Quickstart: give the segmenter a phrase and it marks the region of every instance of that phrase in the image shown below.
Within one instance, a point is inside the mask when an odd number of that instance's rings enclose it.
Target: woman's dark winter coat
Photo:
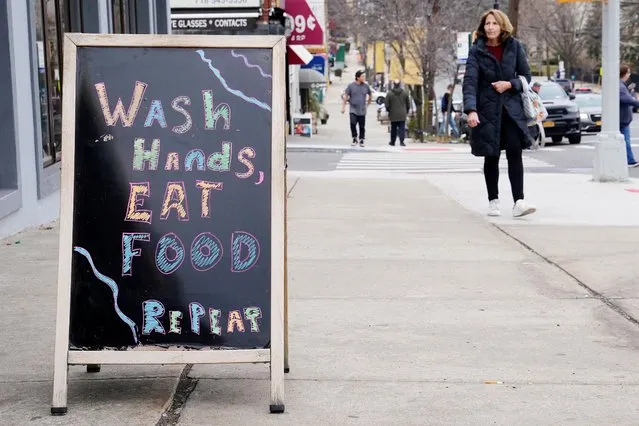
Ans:
[[[503,42],[504,50],[501,64],[486,48],[486,39],[480,38],[474,43],[469,52],[463,84],[463,92],[464,112],[468,114],[473,111],[478,113],[480,124],[471,130],[471,148],[474,156],[498,156],[500,149],[502,111],[505,109],[521,130],[520,134],[504,135],[507,144],[521,144],[521,148],[528,148],[531,144],[526,118],[521,97],[522,83],[518,76],[524,76],[530,83],[531,75],[524,48],[518,40],[511,37]],[[498,81],[509,81],[513,87],[501,94],[494,89],[491,84]]]

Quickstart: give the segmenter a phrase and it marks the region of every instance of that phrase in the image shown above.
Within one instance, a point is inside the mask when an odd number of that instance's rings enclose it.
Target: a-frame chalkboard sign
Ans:
[[[52,414],[66,414],[68,365],[238,363],[271,363],[271,412],[284,412],[283,393],[284,371],[285,127],[285,38],[272,36],[203,36],[66,34],[64,50],[62,182],[55,357]]]

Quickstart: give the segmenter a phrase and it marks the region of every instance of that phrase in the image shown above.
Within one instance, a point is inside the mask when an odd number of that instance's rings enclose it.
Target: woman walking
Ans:
[[[505,149],[508,162],[508,172],[514,204],[513,217],[521,217],[535,212],[536,208],[524,200],[523,182],[524,174],[522,156],[522,150],[531,146],[532,140],[528,133],[527,120],[521,99],[522,83],[518,76],[523,76],[530,83],[531,75],[524,48],[518,40],[511,36],[513,28],[507,16],[499,10],[486,11],[482,16],[476,34],[476,39],[469,52],[463,84],[464,111],[467,115],[468,124],[471,129],[471,147],[473,155],[484,157],[484,174],[489,203],[488,215],[497,217],[501,214],[498,194],[499,162],[501,151]]]

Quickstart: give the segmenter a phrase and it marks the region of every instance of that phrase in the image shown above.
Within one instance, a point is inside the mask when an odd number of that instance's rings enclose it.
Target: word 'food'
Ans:
[[[189,250],[189,256],[192,266],[196,271],[205,272],[215,267],[221,260],[224,252],[222,244],[218,237],[209,232],[203,232],[194,238]],[[157,241],[154,258],[156,267],[162,274],[169,275],[179,270],[187,256],[185,246],[175,233],[167,233]],[[231,272],[246,272],[257,264],[260,254],[260,246],[256,237],[246,232],[236,231],[231,234]],[[135,241],[150,242],[150,233],[122,233],[122,276],[133,275],[133,258],[141,256],[142,248],[134,248]]]

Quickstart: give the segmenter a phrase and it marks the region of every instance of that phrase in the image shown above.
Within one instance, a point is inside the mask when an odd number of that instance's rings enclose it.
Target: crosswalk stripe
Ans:
[[[345,153],[335,168],[339,170],[362,170],[385,171],[478,171],[483,168],[483,158],[473,156],[469,153],[451,152],[435,152],[425,153]],[[524,168],[551,168],[555,166],[544,161],[523,155]],[[500,168],[507,168],[507,157],[503,154],[500,159]]]

